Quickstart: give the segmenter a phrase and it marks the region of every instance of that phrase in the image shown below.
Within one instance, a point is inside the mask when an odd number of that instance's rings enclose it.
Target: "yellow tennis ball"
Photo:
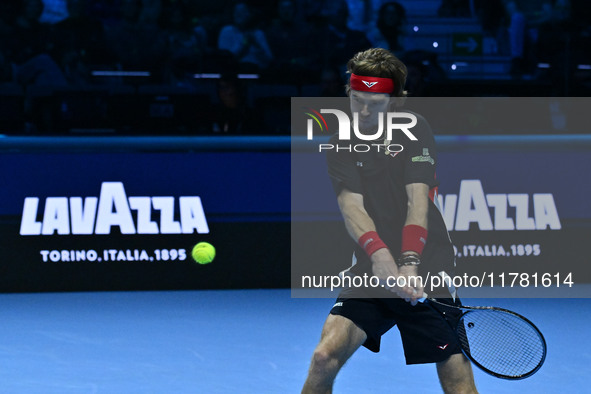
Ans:
[[[214,247],[210,243],[204,242],[200,242],[194,246],[192,250],[192,256],[195,261],[200,264],[207,264],[212,262],[216,255],[216,251]]]

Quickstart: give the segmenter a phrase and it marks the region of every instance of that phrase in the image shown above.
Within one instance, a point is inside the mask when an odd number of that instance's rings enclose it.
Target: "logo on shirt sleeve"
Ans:
[[[432,157],[431,157],[429,153],[428,148],[423,148],[423,154],[419,156],[415,156],[411,158],[412,162],[427,162],[433,165],[434,165],[434,161]]]

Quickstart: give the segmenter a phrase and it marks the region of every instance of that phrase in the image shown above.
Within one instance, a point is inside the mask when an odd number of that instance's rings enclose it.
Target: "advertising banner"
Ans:
[[[0,194],[0,248],[2,253],[0,291],[124,290],[151,289],[285,287],[288,282],[288,269],[279,269],[278,261],[288,267],[289,253],[289,161],[287,152],[270,151],[252,152],[197,152],[187,149],[174,152],[146,152],[124,149],[120,152],[55,152],[4,152],[0,157],[2,188]],[[199,264],[192,259],[192,247],[199,242],[209,242],[217,251],[211,264]]]

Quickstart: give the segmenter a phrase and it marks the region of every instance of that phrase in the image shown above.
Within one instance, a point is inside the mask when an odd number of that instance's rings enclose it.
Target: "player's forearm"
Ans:
[[[364,208],[360,207],[353,203],[345,201],[341,201],[340,205],[346,228],[350,236],[357,242],[362,235],[370,231],[376,231],[376,227],[374,222],[365,210]]]
[[[379,238],[379,234],[376,239],[371,233],[376,231],[376,227],[374,222],[364,208],[362,197],[344,190],[339,196],[338,201],[345,223],[346,229],[355,242],[360,242],[370,257],[372,263],[392,264],[394,259],[386,245]],[[369,239],[363,240],[362,236]]]
[[[410,202],[408,206],[407,217],[404,225],[415,225],[420,226],[426,229],[428,228],[428,208],[427,204],[412,204]]]
[[[407,217],[404,225],[415,225],[420,226],[426,229],[428,228],[428,209],[429,205],[428,203],[429,199],[428,195],[429,191],[428,186],[424,184],[412,184],[407,186],[408,205],[407,206]]]

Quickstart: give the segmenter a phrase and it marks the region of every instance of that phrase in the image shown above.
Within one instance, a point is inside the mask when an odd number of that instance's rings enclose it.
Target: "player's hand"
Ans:
[[[423,290],[422,282],[418,275],[418,267],[413,265],[398,267],[393,257],[388,249],[384,248],[377,251],[372,255],[372,272],[378,278],[380,282],[386,289],[396,293],[399,297],[404,299],[409,302],[414,306],[423,295]],[[405,286],[389,286],[393,284],[405,284]]]
[[[380,283],[387,289],[391,291],[395,291],[395,289],[387,286],[388,278],[395,278],[398,274],[398,269],[396,265],[395,261],[389,250],[385,248],[377,250],[371,257],[372,263],[372,269],[373,275],[377,277]]]
[[[398,282],[401,283],[406,283],[406,286],[402,287],[397,287],[396,291],[399,296],[409,302],[414,306],[423,295],[424,289],[422,281],[418,274],[418,267],[415,265],[409,265],[405,266],[398,267],[398,276],[403,277],[407,278],[404,282],[401,278]]]

